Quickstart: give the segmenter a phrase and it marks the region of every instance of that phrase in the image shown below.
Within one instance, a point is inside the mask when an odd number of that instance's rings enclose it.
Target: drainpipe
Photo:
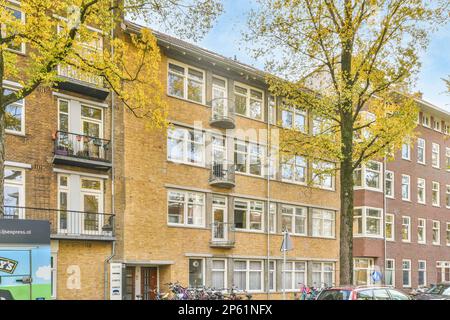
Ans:
[[[382,179],[383,183],[383,189],[382,187],[383,193],[383,225],[384,245],[384,264],[382,267],[383,273],[384,275],[383,280],[383,284],[386,284],[386,264],[387,250],[386,229],[387,204],[386,191],[386,180],[385,182],[386,176],[386,156],[384,156],[383,163],[383,175]],[[394,232],[394,230],[391,231]]]
[[[270,298],[270,227],[271,229],[270,220],[270,176],[269,172],[270,168],[270,163],[269,161],[266,171],[267,169],[267,284],[266,282],[267,297],[268,301]],[[267,129],[266,139],[267,141],[266,146],[267,144],[266,156],[267,154],[266,160],[270,160],[271,153],[270,120],[269,107],[268,105]],[[271,102],[268,99],[268,104]]]
[[[114,218],[112,223],[116,224],[115,213],[115,165],[114,156],[115,152],[114,133],[115,124],[114,117],[115,100],[115,96],[113,91],[111,91],[111,130],[110,128],[111,136],[111,141],[110,145],[111,149],[111,161],[112,165],[111,172],[111,213]],[[108,300],[108,266],[111,259],[115,256],[116,244],[116,240],[113,240],[112,245],[111,255],[104,261],[104,300]],[[113,40],[115,35],[114,30],[114,9],[112,9],[112,13],[111,38]],[[111,44],[111,57],[115,56],[114,55],[114,49]],[[111,0],[111,7],[114,7],[114,0]],[[113,226],[113,232],[115,229],[114,224]],[[112,235],[115,236],[115,234]]]

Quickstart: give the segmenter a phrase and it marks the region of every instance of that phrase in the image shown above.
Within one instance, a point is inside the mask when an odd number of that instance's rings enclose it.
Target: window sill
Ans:
[[[402,197],[402,201],[408,202],[411,203],[413,202],[409,199],[403,199]]]
[[[426,165],[425,161],[424,163],[420,162],[416,162],[421,165],[426,166]]]
[[[237,171],[235,171],[235,174],[249,177],[257,178],[267,180],[267,178],[263,176],[251,174],[250,173],[246,173]]]
[[[407,243],[411,244],[411,240],[402,240],[402,243]]]
[[[376,239],[384,239],[384,237],[382,236],[365,235],[364,234],[362,235],[353,235],[354,238],[361,238]]]
[[[19,132],[15,131],[5,130],[5,133],[9,135],[12,135],[22,137],[26,137],[26,134],[23,132]]]
[[[207,230],[209,229],[205,227],[207,226],[194,226],[186,225],[171,223],[167,223],[167,226],[173,228],[181,228],[194,229],[203,230]]]
[[[235,228],[235,232],[251,233],[260,234],[266,234],[266,232],[262,230],[255,230],[245,229]]]

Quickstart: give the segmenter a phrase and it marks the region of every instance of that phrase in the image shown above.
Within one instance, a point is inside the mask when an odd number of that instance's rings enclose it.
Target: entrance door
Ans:
[[[32,288],[31,284],[32,280],[31,273],[31,250],[0,250],[0,300],[31,300],[32,294]]]
[[[228,235],[227,228],[226,201],[226,197],[217,196],[213,196],[213,206],[212,208],[213,212],[212,223],[213,221],[212,228],[212,241],[227,241]]]
[[[157,268],[155,267],[141,267],[141,292],[142,300],[155,300],[156,296],[156,294],[155,293],[158,287],[158,281]]]

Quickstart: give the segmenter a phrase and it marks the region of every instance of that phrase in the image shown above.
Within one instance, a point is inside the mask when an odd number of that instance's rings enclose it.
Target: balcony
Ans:
[[[104,87],[103,78],[85,71],[81,70],[69,65],[58,65],[58,76],[63,80],[56,84],[57,88],[89,96],[101,100],[105,100],[109,93],[109,91]]]
[[[50,222],[50,235],[52,239],[74,239],[78,240],[82,239],[91,240],[103,240],[107,241],[114,240],[114,215],[110,214],[64,210],[24,207],[5,206],[3,214],[0,212],[0,219],[15,219],[42,220]]]
[[[53,164],[62,164],[102,170],[107,170],[112,167],[111,156],[110,141],[96,137],[89,136],[65,132],[61,131],[57,131],[54,137],[54,151]]]
[[[225,98],[215,98],[209,103],[212,108],[212,112],[210,120],[210,124],[211,126],[223,129],[234,129],[235,127],[234,109],[234,104],[233,100]]]
[[[210,186],[229,189],[235,187],[235,168],[234,164],[230,164],[214,163],[211,168],[210,176],[209,181]]]
[[[211,224],[212,237],[210,243],[210,248],[233,248],[235,245],[235,234],[234,225],[230,223],[215,222]]]

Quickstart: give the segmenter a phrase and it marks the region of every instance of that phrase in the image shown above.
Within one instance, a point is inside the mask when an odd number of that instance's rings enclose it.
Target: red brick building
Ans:
[[[405,142],[402,148],[395,156],[395,161],[371,161],[362,166],[355,174],[354,254],[354,284],[383,283],[407,290],[442,281],[450,281],[450,117],[450,113],[422,100],[417,100],[420,110],[416,131],[418,137],[409,143]],[[379,279],[374,275],[374,271],[379,271]]]

